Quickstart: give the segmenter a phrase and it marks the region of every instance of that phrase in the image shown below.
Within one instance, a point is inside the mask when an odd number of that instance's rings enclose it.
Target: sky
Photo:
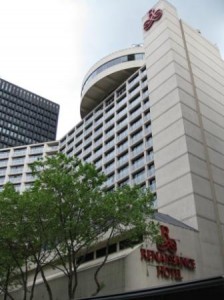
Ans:
[[[0,77],[23,88],[59,104],[60,109],[57,136],[57,140],[61,138],[80,121],[80,95],[83,78],[93,64],[110,53],[143,42],[142,25],[142,18],[157,1],[151,0],[0,0]],[[224,59],[224,0],[169,0],[177,9],[179,17],[191,26],[200,30],[202,35],[214,44],[216,44],[220,50],[222,58]]]

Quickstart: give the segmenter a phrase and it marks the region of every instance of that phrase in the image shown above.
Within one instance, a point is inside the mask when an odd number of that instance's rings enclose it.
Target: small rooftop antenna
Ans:
[[[140,44],[132,44],[132,47],[143,47],[143,43],[138,43]]]

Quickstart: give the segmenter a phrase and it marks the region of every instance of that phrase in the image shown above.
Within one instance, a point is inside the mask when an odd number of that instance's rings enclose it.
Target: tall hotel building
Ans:
[[[0,78],[0,148],[4,148],[30,144],[55,140],[56,136],[59,110],[59,105],[24,89]]]
[[[138,184],[143,187],[150,187],[155,196],[155,201],[159,214],[163,215],[162,222],[169,222],[170,234],[177,242],[180,249],[179,255],[195,258],[196,266],[193,272],[184,271],[183,280],[213,276],[224,274],[224,63],[217,48],[208,41],[197,31],[178,18],[176,10],[168,1],[159,1],[145,16],[142,21],[144,41],[143,46],[137,46],[112,53],[95,64],[88,72],[83,82],[80,109],[82,120],[61,139],[54,144],[58,150],[70,156],[75,155],[87,162],[95,163],[96,167],[107,175],[107,190],[126,184]],[[140,261],[139,250],[134,249],[127,253],[123,265],[109,270],[108,263],[104,275],[105,279],[114,272],[113,283],[109,284],[112,292],[122,291],[173,282],[169,275],[162,279],[158,271],[153,278],[145,270],[144,259]],[[0,150],[0,161],[4,152],[5,168],[1,183],[5,183],[10,176],[14,156],[18,148]],[[25,181],[27,169],[25,164],[21,175]],[[124,274],[123,281],[116,284],[120,274]],[[26,161],[30,160],[30,151],[26,150]],[[46,154],[47,145],[41,153]]]

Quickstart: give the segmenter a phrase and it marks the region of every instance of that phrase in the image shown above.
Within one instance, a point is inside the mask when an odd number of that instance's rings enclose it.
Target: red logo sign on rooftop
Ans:
[[[148,18],[145,22],[144,25],[144,30],[147,31],[151,28],[154,23],[154,22],[158,21],[162,17],[163,13],[161,9],[156,9],[158,10],[152,9],[148,12]]]

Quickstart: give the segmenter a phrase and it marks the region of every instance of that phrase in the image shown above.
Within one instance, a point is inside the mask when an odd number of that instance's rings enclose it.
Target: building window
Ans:
[[[95,125],[96,125],[101,121],[102,121],[103,114],[102,114],[96,118],[95,119]]]
[[[112,133],[113,131],[114,133],[114,125],[112,126],[106,130],[105,129],[105,134],[108,135]]]
[[[105,105],[107,106],[111,104],[112,102],[113,104],[114,98],[114,94],[113,96],[106,100]]]
[[[111,120],[112,122],[114,118],[114,114],[112,114],[112,115],[108,117],[105,121],[106,124],[111,123]]]
[[[113,185],[114,183],[114,175],[112,175],[108,177],[106,183],[107,186]]]
[[[26,153],[26,149],[14,149],[14,155],[19,156],[24,156]]]
[[[13,158],[12,161],[12,165],[15,165],[24,164],[25,157],[21,158]]]
[[[105,165],[105,170],[106,174],[110,173],[115,171],[115,165],[114,161],[111,162]]]
[[[149,177],[156,175],[155,174],[155,168],[154,164],[152,164],[148,166],[148,173],[147,173]]]
[[[8,160],[6,159],[4,160],[0,160],[0,167],[2,167],[7,166]]]
[[[110,151],[106,153],[105,152],[105,157],[108,158],[114,158],[114,149]]]
[[[102,166],[102,158],[101,157],[99,158],[98,159],[94,161],[95,167],[98,168]]]
[[[137,79],[138,79],[139,75],[140,74],[136,73],[128,80],[128,83],[131,83]]]
[[[143,151],[144,150],[143,143],[144,142],[141,142],[139,143],[133,147],[132,148],[132,152],[135,154],[137,154]]]
[[[72,129],[68,134],[69,138],[75,131],[75,129]]]
[[[0,158],[7,158],[9,155],[9,151],[1,151],[0,154]]]
[[[132,162],[133,167],[136,168],[141,166],[144,165],[144,155],[141,156],[134,160]]]
[[[9,181],[13,183],[16,183],[21,182],[22,176],[23,175],[13,175],[9,176]]]
[[[131,129],[134,130],[136,128],[141,126],[142,124],[142,119],[143,118],[139,117],[132,122],[130,124]]]
[[[142,130],[138,130],[138,131],[131,135],[131,139],[134,141],[138,140],[138,139],[142,138]]]
[[[6,168],[1,168],[0,171],[0,176],[3,175],[7,174],[6,173]]]
[[[116,93],[117,97],[121,96],[124,92],[125,94],[126,88],[125,84],[123,87],[122,85],[122,87],[118,89]]]
[[[133,174],[133,182],[134,184],[138,184],[144,180],[145,178],[145,171],[143,168],[143,170],[136,172],[138,173]]]
[[[98,146],[98,147],[94,149],[94,153],[100,152],[99,151],[102,149],[102,145]]]
[[[118,166],[119,166],[127,162],[128,162],[128,152],[125,152],[125,153],[118,157]]]
[[[102,137],[103,137],[102,133],[94,139],[94,142],[97,143],[101,141],[102,141]]]
[[[128,175],[128,166],[124,166],[126,167],[123,167],[119,169],[118,170],[118,174],[121,175],[125,175],[123,176]]]
[[[11,167],[10,172],[13,173],[22,173],[23,169],[24,166],[13,166],[15,167]]]
[[[114,146],[114,138],[113,137],[111,138],[105,142],[105,145],[106,149],[107,149]]]
[[[156,190],[156,183],[155,179],[151,180],[150,179],[149,186],[151,191],[153,194]]]

